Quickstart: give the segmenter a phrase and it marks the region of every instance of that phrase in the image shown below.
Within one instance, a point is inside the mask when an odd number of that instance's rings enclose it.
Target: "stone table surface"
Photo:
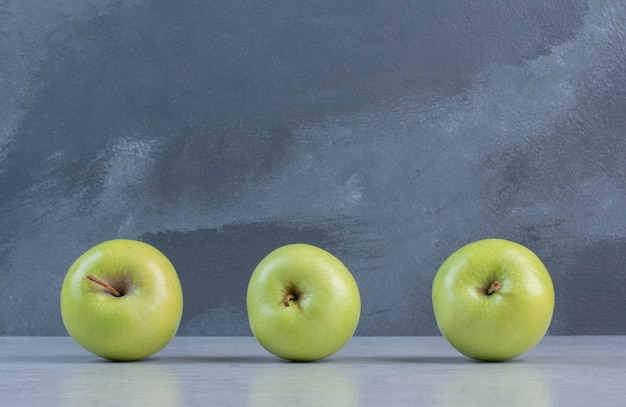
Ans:
[[[339,352],[327,359],[312,363],[294,363],[281,360],[268,353],[251,337],[177,337],[159,353],[141,362],[112,362],[101,359],[83,350],[70,337],[0,337],[0,406],[7,406],[228,406],[343,406],[513,406],[611,406],[626,405],[626,336],[548,336],[534,349],[514,360],[498,363],[477,362],[460,355],[441,337],[355,337]]]

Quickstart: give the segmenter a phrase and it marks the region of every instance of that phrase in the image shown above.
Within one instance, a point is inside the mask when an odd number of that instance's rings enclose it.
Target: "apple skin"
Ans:
[[[340,350],[353,336],[360,318],[361,302],[357,283],[345,265],[333,255],[322,249],[311,245],[296,243],[280,247],[268,254],[257,266],[251,276],[247,291],[247,311],[251,329],[258,342],[269,352],[283,359],[294,361],[313,361],[325,358]],[[289,294],[293,294],[294,298],[290,299]]]
[[[471,358],[484,361],[502,361],[514,358],[528,351],[540,342],[547,332],[553,315],[555,300],[553,284],[548,272],[541,260],[529,249],[517,243],[502,239],[485,239],[473,242],[457,250],[443,262],[436,274],[432,288],[432,301],[436,322],[441,332],[451,345],[461,353]],[[501,288],[490,295],[486,292],[497,279],[501,284]]]
[[[181,285],[174,267],[164,254],[149,244],[135,240],[115,239],[98,244],[81,255],[70,267],[63,282],[60,298],[60,305],[63,322],[70,336],[85,349],[103,358],[120,361],[129,361],[143,359],[157,352],[170,342],[178,330],[183,311],[183,297]],[[91,275],[106,282],[124,294],[117,298],[103,287],[88,279],[86,275]]]

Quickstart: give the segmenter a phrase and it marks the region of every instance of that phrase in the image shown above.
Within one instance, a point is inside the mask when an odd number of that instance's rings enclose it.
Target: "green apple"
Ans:
[[[487,361],[502,361],[516,357],[530,350],[545,336],[552,318],[555,300],[553,284],[549,274],[541,260],[529,249],[517,243],[501,239],[486,239],[473,242],[459,249],[444,261],[435,276],[432,288],[432,302],[436,322],[443,336],[461,353],[471,358]]]
[[[80,256],[70,267],[63,282],[60,298],[60,305],[63,322],[70,336],[80,345],[89,351],[106,359],[123,361],[138,360],[156,353],[169,343],[178,330],[183,308],[183,296],[180,281],[172,264],[162,252],[147,243],[133,240],[116,239],[104,242],[93,247]]]
[[[354,334],[360,317],[361,304],[359,291],[355,279],[343,263],[334,256],[321,248],[306,244],[290,244],[278,248],[267,255],[257,266],[251,276],[247,291],[247,311],[251,329],[258,342],[269,352],[284,359],[296,361],[314,361],[330,356],[342,348]]]

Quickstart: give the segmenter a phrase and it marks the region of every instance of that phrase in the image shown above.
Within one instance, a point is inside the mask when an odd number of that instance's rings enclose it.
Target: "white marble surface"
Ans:
[[[116,363],[103,360],[86,352],[67,337],[0,337],[0,406],[194,406],[342,406],[491,406],[611,406],[626,405],[626,336],[608,337],[546,337],[535,349],[515,360],[502,363],[479,363],[461,356],[440,337],[355,337],[342,350],[324,361],[312,363],[292,363],[275,358],[260,347],[252,337],[177,337],[160,353],[142,362]]]

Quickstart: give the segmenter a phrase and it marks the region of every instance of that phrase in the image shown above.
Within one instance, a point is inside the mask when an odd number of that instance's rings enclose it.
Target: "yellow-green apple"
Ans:
[[[443,336],[461,353],[471,358],[487,361],[501,361],[517,357],[537,345],[547,332],[553,315],[555,296],[552,280],[544,264],[531,250],[517,243],[502,239],[484,239],[463,246],[446,259],[437,271],[432,287],[432,302],[436,322]]]
[[[359,291],[355,279],[343,263],[330,253],[320,248],[306,244],[289,244],[276,249],[263,258],[252,273],[247,290],[247,310],[251,330],[260,344],[271,353],[284,359],[296,361],[312,361],[326,358],[341,349],[354,334],[360,317],[361,304]]]
[[[98,244],[81,255],[70,267],[63,282],[60,298],[60,305],[63,322],[70,336],[80,345],[89,351],[106,359],[123,361],[138,360],[156,353],[169,343],[178,330],[183,308],[183,297],[181,285],[174,267],[164,254],[149,244],[135,240],[115,239]]]

